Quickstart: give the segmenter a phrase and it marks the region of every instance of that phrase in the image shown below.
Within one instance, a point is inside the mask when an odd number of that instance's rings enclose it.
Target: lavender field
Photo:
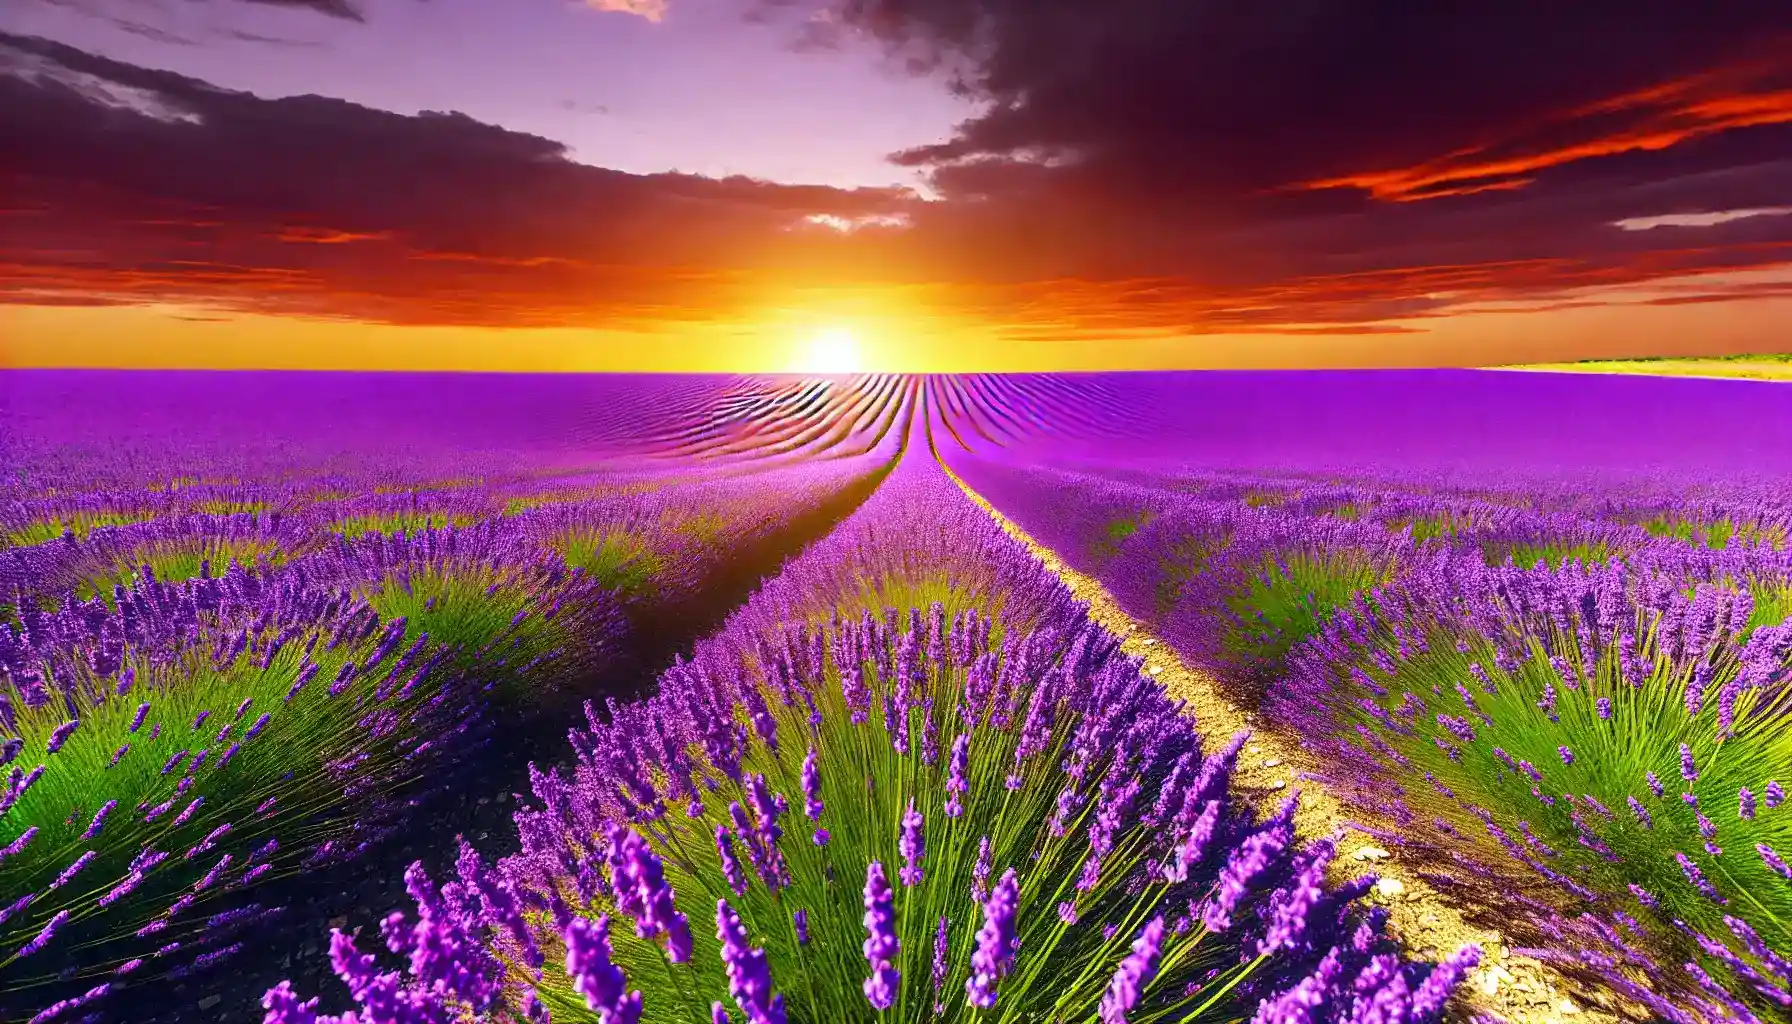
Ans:
[[[1430,1022],[1773,1022],[1792,1012],[1792,392],[1774,383],[1467,371],[796,377],[8,371],[0,390],[0,1022],[743,1022],[1426,1024]]]

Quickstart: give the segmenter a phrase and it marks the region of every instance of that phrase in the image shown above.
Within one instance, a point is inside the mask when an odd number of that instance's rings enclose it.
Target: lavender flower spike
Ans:
[[[948,778],[945,786],[949,795],[944,805],[944,811],[950,817],[956,818],[963,813],[963,807],[960,797],[969,787],[965,777],[968,766],[968,755],[969,733],[961,733],[954,741],[950,754]]]
[[[717,900],[717,934],[722,943],[721,957],[728,977],[730,993],[746,1015],[747,1024],[788,1024],[782,995],[772,995],[772,983],[765,950],[751,948],[745,929],[738,916],[725,900]]]
[[[899,876],[903,886],[910,887],[919,884],[924,878],[923,862],[925,851],[923,828],[924,824],[923,817],[915,808],[911,798],[902,819],[902,831],[899,843],[899,849],[905,861],[904,867],[900,869]]]
[[[885,1010],[894,1004],[901,975],[894,963],[899,953],[899,943],[895,933],[894,896],[881,863],[873,861],[869,864],[864,891],[864,922],[868,935],[863,945],[863,951],[870,966],[871,974],[862,984],[864,994],[874,1009]]]
[[[626,994],[626,976],[612,963],[609,936],[609,918],[607,914],[594,923],[582,918],[574,918],[562,934],[566,946],[565,969],[575,991],[584,997],[588,1007],[599,1014],[603,1024],[632,1024],[640,1018],[642,996],[639,991]]]
[[[994,987],[1012,966],[1016,950],[1015,921],[1020,886],[1015,870],[1010,868],[1002,875],[984,908],[984,923],[977,936],[977,946],[971,958],[971,976],[966,982],[967,999],[970,1004],[981,1009],[993,1008],[997,994]]]
[[[1155,975],[1165,929],[1163,918],[1160,914],[1149,922],[1132,945],[1132,953],[1122,961],[1100,1003],[1099,1012],[1103,1024],[1127,1024],[1126,1014],[1137,1004],[1145,988]]]
[[[687,919],[675,909],[672,890],[664,877],[661,861],[635,830],[615,826],[610,831],[612,846],[609,863],[618,908],[636,919],[636,936],[646,939],[664,933],[666,937],[666,956],[673,963],[684,963],[690,958],[692,942]]]
[[[801,785],[804,796],[804,813],[812,821],[818,821],[824,810],[824,804],[822,800],[817,755],[816,751],[811,746],[803,762],[801,773]]]
[[[60,911],[49,920],[36,936],[16,951],[15,958],[22,958],[30,956],[44,948],[54,936],[56,932],[71,916],[70,911],[65,909]]]
[[[1481,954],[1479,947],[1469,944],[1450,956],[1437,966],[1413,994],[1411,1005],[1411,1020],[1415,1022],[1433,1021],[1440,1015],[1450,994],[1479,962]]]

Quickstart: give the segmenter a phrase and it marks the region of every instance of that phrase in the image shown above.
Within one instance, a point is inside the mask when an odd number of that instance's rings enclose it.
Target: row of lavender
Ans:
[[[303,486],[279,482],[34,497],[15,506],[15,521],[61,524],[60,535],[0,551],[6,610],[0,628],[0,772],[0,1020],[53,1012],[68,1017],[115,986],[210,967],[240,948],[278,907],[262,904],[267,881],[355,857],[415,815],[415,810],[488,735],[494,720],[523,713],[554,691],[605,679],[636,618],[691,594],[740,547],[773,535],[889,462],[888,445],[846,459],[765,471],[628,471],[428,488],[389,477],[357,494],[308,501]],[[84,509],[141,512],[141,521],[106,526],[80,520]]]
[[[1257,809],[1228,784],[1242,741],[1203,751],[1194,725],[1040,565],[973,506],[928,457],[919,419],[908,456],[857,513],[773,577],[713,635],[662,676],[659,693],[638,702],[588,709],[571,769],[535,773],[535,805],[516,814],[520,851],[491,865],[464,848],[453,880],[438,886],[416,867],[406,876],[416,911],[386,918],[380,939],[406,966],[388,971],[350,935],[332,934],[331,957],[357,1008],[334,1016],[284,984],[265,997],[270,1023],[374,1020],[691,1021],[1022,1019],[1337,1021],[1433,1021],[1477,954],[1470,948],[1441,965],[1406,963],[1382,933],[1382,915],[1356,906],[1372,877],[1327,889],[1334,844],[1295,840],[1292,802]]]
[[[1320,753],[1323,775],[1381,834],[1473,905],[1491,900],[1502,927],[1548,956],[1674,1021],[1770,1019],[1792,1007],[1792,809],[1779,810],[1792,772],[1792,556],[1786,544],[1790,503],[1783,489],[1601,481],[1514,482],[1514,474],[1309,476],[1112,463],[1064,470],[963,453],[952,463],[973,488],[1076,566],[1099,576],[1125,605],[1216,676],[1231,694]]]

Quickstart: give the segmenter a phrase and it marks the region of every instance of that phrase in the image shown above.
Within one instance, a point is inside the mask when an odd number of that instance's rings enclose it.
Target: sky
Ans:
[[[1492,365],[1617,356],[1786,351],[1792,314],[1792,5],[1740,0],[1514,0],[1498,5],[1442,5],[1420,0],[1305,0],[1290,5],[1181,0],[11,0],[0,9],[0,273],[0,365],[392,369],[932,371],[1216,367]]]

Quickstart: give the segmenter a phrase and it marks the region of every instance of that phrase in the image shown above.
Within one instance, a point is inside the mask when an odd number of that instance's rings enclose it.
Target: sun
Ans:
[[[852,329],[841,326],[822,328],[809,337],[801,348],[796,367],[799,372],[820,375],[843,375],[863,372],[863,356],[859,337]]]

